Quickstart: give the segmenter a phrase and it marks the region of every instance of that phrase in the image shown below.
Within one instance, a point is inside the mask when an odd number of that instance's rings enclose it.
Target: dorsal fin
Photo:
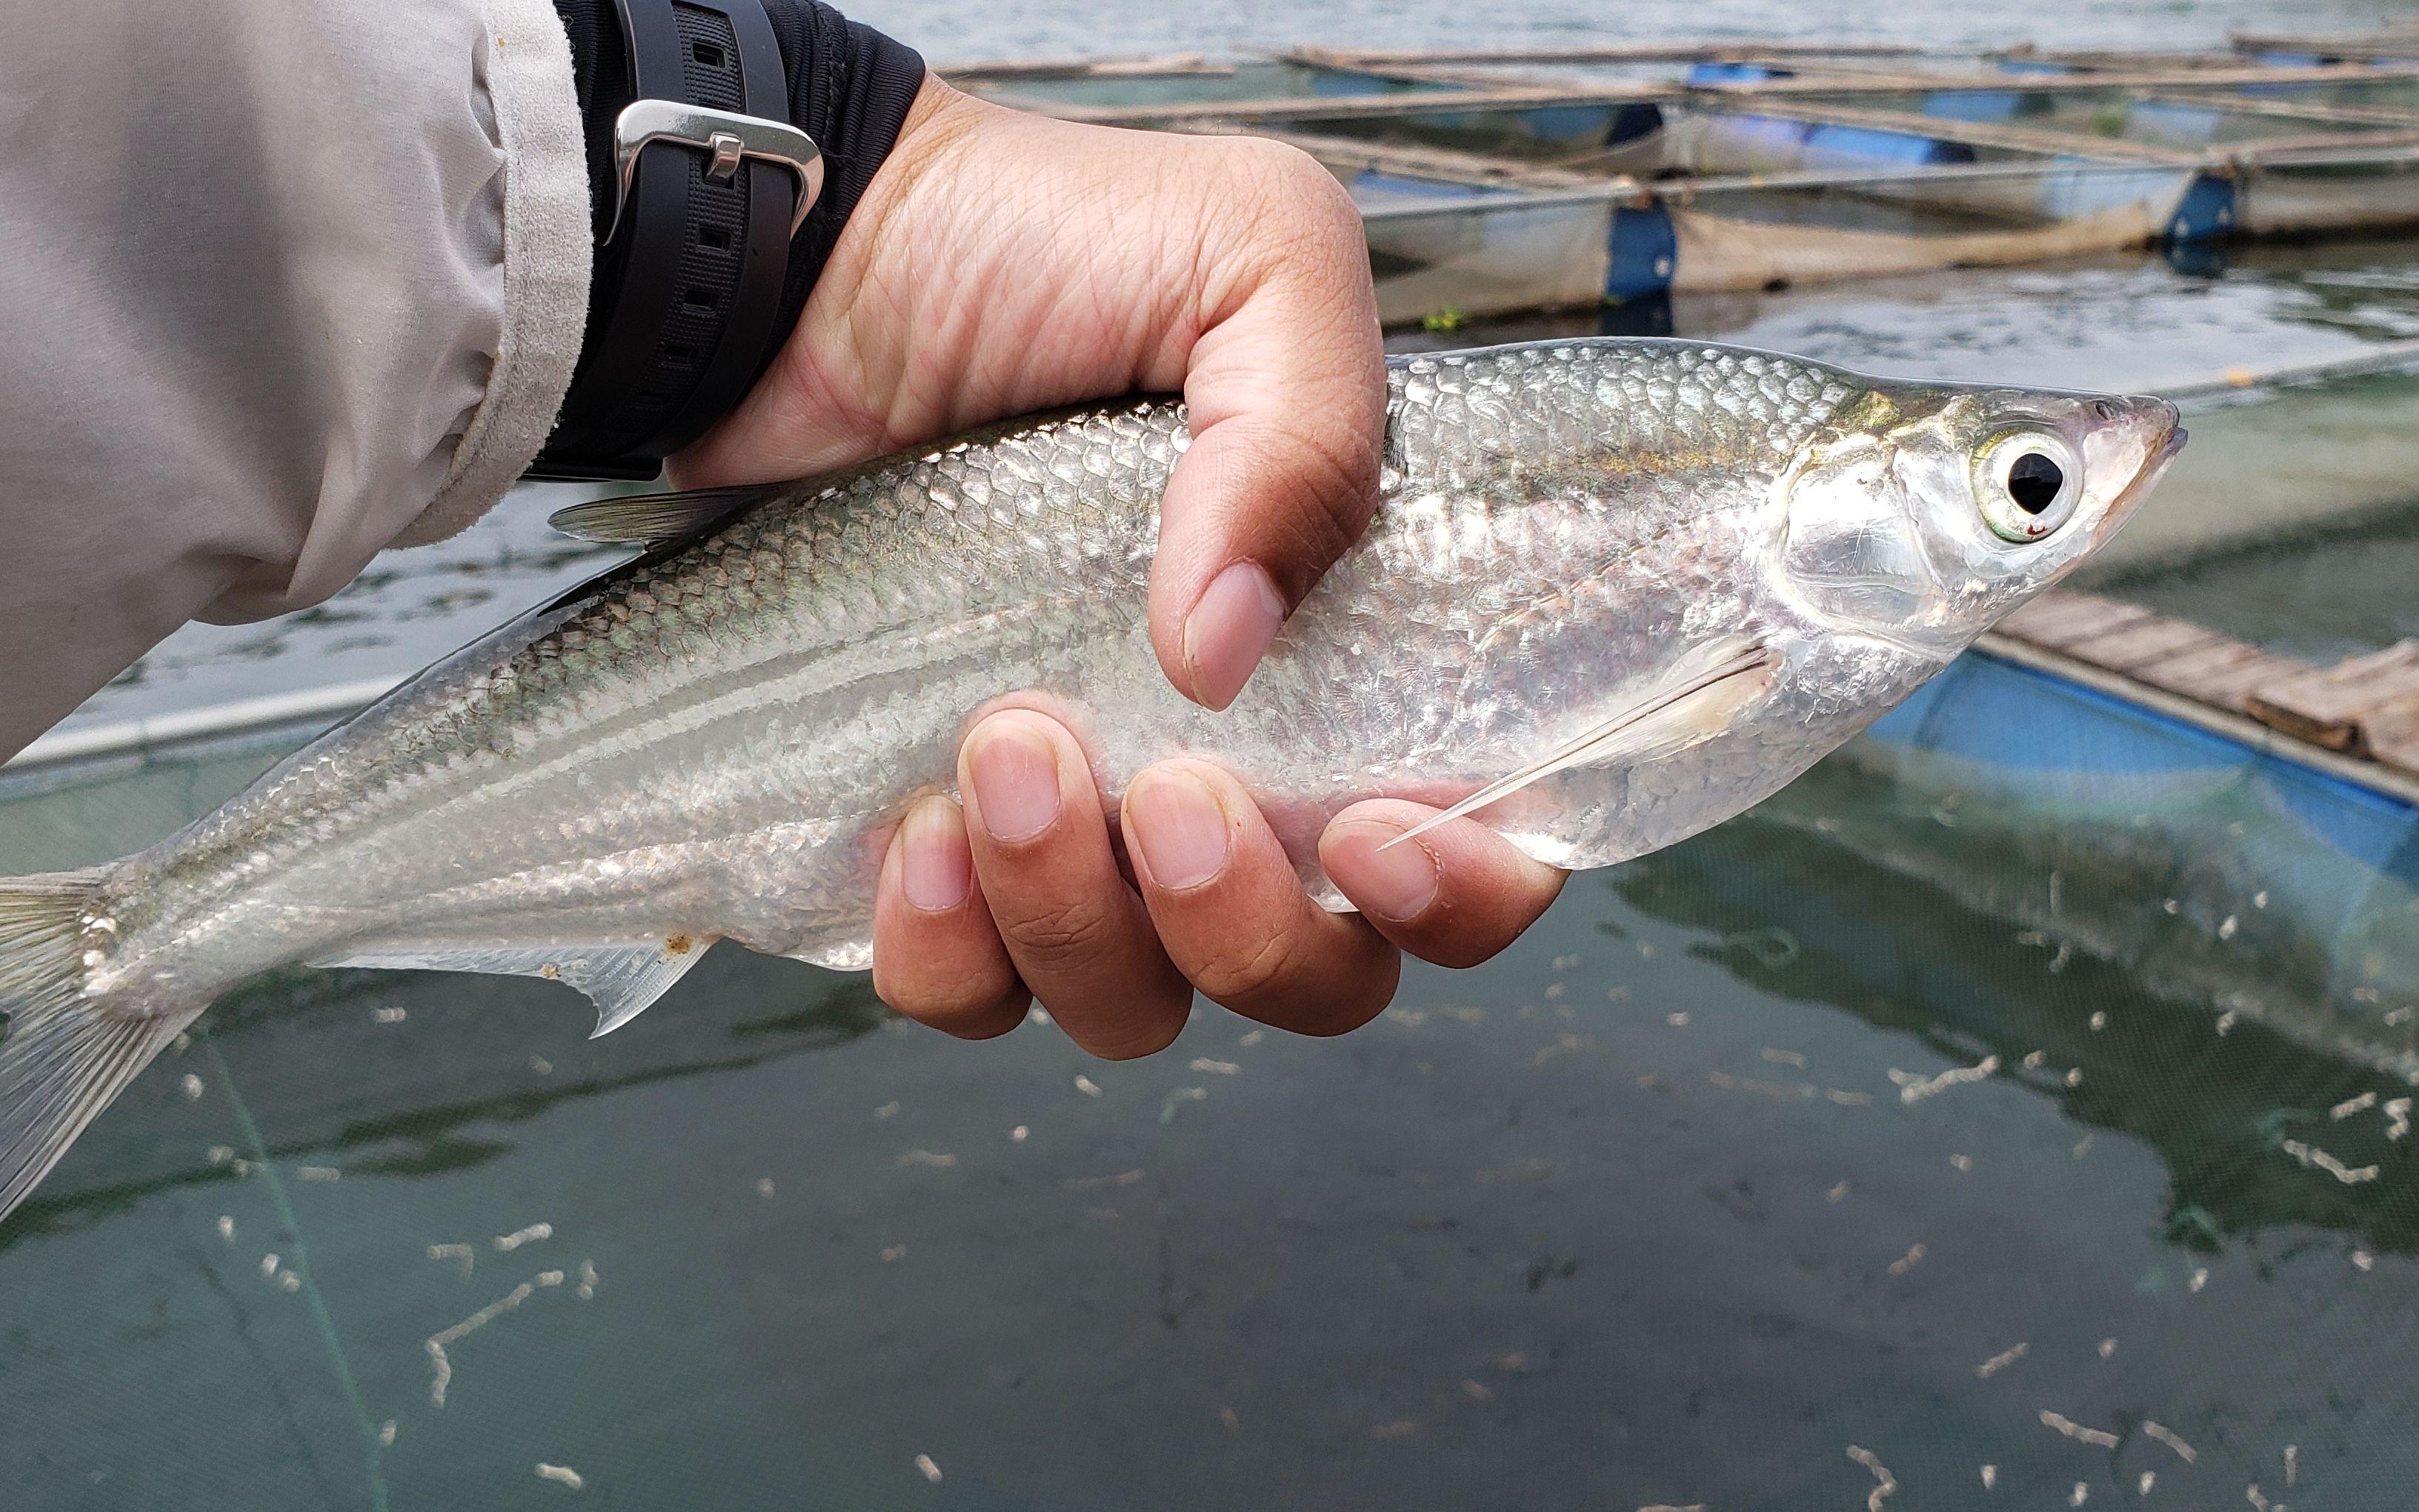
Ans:
[[[1381,850],[1414,838],[1456,817],[1468,814],[1538,781],[1573,767],[1634,764],[1670,755],[1713,737],[1768,689],[1780,662],[1778,655],[1753,636],[1731,636],[1716,640],[1687,656],[1661,679],[1608,718],[1380,845]]]
[[[606,497],[569,506],[552,513],[547,522],[559,532],[578,539],[603,544],[633,544],[650,547],[691,533],[736,510],[778,492],[782,486],[759,484],[684,491]]]
[[[711,939],[675,933],[663,940],[639,943],[492,948],[460,947],[419,947],[376,948],[310,963],[321,967],[455,971],[534,976],[566,982],[587,995],[598,1009],[598,1023],[591,1038],[603,1036],[633,1019],[669,990],[705,952]]]

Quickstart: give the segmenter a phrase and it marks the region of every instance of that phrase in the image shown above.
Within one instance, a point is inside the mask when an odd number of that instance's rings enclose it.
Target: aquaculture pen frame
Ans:
[[[998,100],[1080,120],[1172,131],[1265,134],[1302,147],[1345,182],[1360,203],[1389,325],[1598,304],[1638,311],[1633,329],[1653,331],[1657,301],[1672,293],[1754,289],[1960,266],[2015,264],[2127,247],[2165,246],[2186,259],[2234,238],[2340,235],[2419,224],[2419,31],[2361,39],[2324,54],[2281,50],[2276,38],[2244,38],[2245,54],[2049,54],[2027,49],[1948,58],[1900,48],[1778,42],[1650,43],[1535,51],[1384,52],[1307,47],[1225,63],[1186,56],[957,67],[952,82]]]

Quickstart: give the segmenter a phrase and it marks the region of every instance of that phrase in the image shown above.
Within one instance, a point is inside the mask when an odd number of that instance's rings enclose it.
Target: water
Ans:
[[[2340,1509],[2404,1507],[2413,1474],[2419,1167],[2404,1119],[2419,1057],[2419,817],[1995,664],[1974,663],[1749,819],[1625,869],[1583,875],[1522,943],[1479,974],[1413,970],[1394,1011],[1347,1041],[1294,1041],[1206,1007],[1167,1054],[1125,1066],[1090,1063],[1047,1028],[967,1046],[885,1016],[858,980],[720,949],[657,1011],[599,1042],[576,995],[527,979],[290,971],[239,993],[126,1094],[0,1237],[0,1483],[29,1508],[550,1507],[570,1492],[536,1467],[568,1467],[594,1504],[883,1508],[1857,1506],[1877,1485],[1851,1444],[1892,1473],[1900,1506],[1977,1505],[1984,1465],[2012,1506],[2063,1505],[2078,1482],[2102,1504],[2231,1505],[2256,1484],[2275,1501]],[[215,800],[270,753],[234,747],[126,774],[27,785],[0,806],[0,850],[41,865],[107,855]]]

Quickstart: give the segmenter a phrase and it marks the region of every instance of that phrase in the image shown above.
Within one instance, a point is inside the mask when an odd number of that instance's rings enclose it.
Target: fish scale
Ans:
[[[1159,670],[1145,615],[1161,492],[1189,442],[1180,401],[1132,399],[991,426],[934,448],[734,500],[603,501],[572,513],[655,542],[645,555],[445,659],[178,836],[96,872],[0,881],[0,1006],[16,1026],[0,1047],[0,1210],[12,1203],[134,1069],[223,990],[266,968],[299,962],[532,973],[572,982],[598,1001],[601,1032],[651,1003],[716,938],[848,969],[871,962],[873,882],[891,825],[919,793],[949,791],[969,717],[1004,695],[1038,694],[1084,738],[1109,804],[1147,764],[1180,753],[1221,763],[1249,786],[1314,897],[1344,906],[1316,859],[1324,822],[1356,799],[1386,795],[1463,804],[1530,856],[1564,867],[1605,865],[1691,834],[1761,799],[1919,685],[1994,619],[2072,566],[2130,507],[2174,443],[2174,410],[2161,404],[1872,380],[1787,357],[1681,342],[1604,338],[1394,359],[1379,500],[1370,526],[1292,615],[1241,696],[1219,714],[1183,701]],[[2078,465],[2068,530],[2013,546],[1983,530],[1987,462],[2011,429]]]

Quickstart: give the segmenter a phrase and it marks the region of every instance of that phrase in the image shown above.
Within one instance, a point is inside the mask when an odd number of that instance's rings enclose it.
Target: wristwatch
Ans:
[[[816,141],[791,121],[792,89],[764,0],[614,0],[627,79],[593,81],[590,89],[609,102],[626,100],[611,116],[609,210],[602,215],[587,339],[555,428],[528,476],[559,479],[652,479],[667,455],[693,440],[741,400],[788,327],[780,313],[793,243],[823,189],[825,164]],[[610,68],[609,48],[591,66]]]

